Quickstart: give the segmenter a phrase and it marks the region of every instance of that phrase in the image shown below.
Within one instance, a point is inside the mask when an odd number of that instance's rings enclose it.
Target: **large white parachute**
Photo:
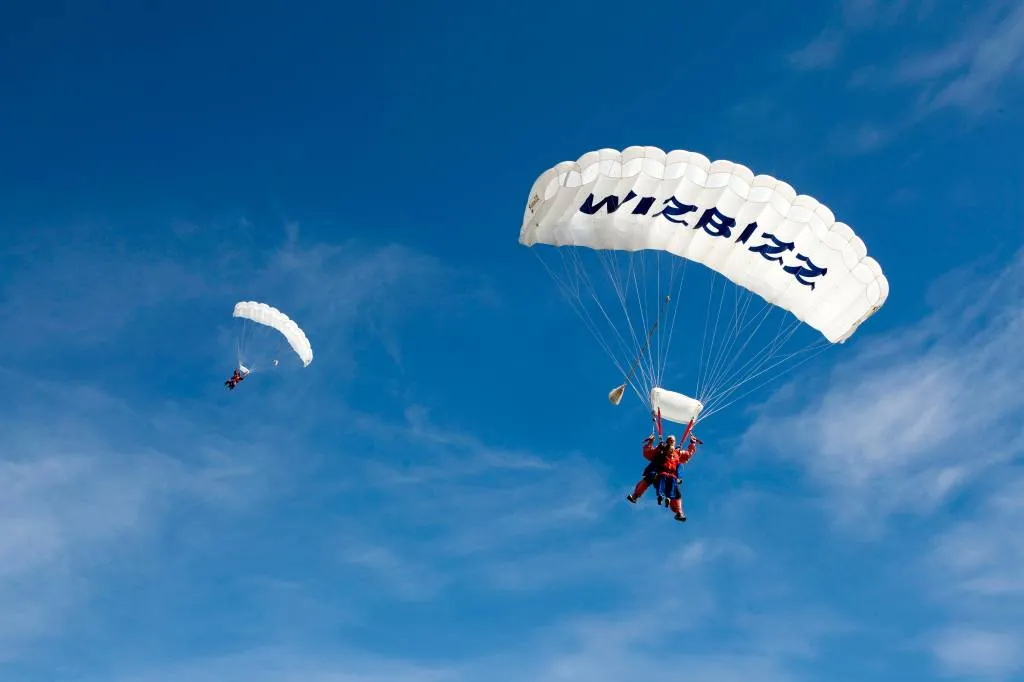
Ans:
[[[753,174],[748,168],[730,161],[713,161],[695,152],[636,146],[621,151],[605,148],[557,165],[540,175],[530,192],[519,236],[519,244],[551,246],[562,262],[552,266],[533,248],[627,380],[608,397],[617,404],[628,383],[648,407],[681,415],[709,414],[724,406],[739,387],[823,345],[812,343],[795,352],[784,349],[802,323],[820,333],[825,346],[846,341],[886,300],[889,288],[878,262],[868,256],[864,242],[825,206],[772,176]],[[681,358],[698,356],[696,399],[660,388],[666,367]],[[703,305],[690,282],[683,288],[685,262],[698,262],[710,269],[708,300]],[[686,349],[670,357],[668,348],[680,306],[684,310]],[[790,314],[768,340],[759,336],[773,308]],[[699,345],[694,322],[698,312],[706,319]],[[766,308],[751,319],[751,294]],[[593,276],[603,272],[612,288],[606,293]],[[611,319],[619,307],[626,324]],[[600,331],[607,323],[613,330],[610,337]],[[757,352],[754,357],[743,357],[748,347]]]
[[[233,316],[276,330],[296,354],[305,368],[313,361],[313,353],[310,342],[301,328],[290,318],[279,310],[265,303],[253,301],[244,301],[236,304],[233,312]],[[239,344],[239,363],[242,363],[248,351],[242,346],[249,346],[249,338],[243,338]],[[243,331],[246,337],[252,336],[247,326]],[[278,362],[275,357],[273,362],[276,367]]]

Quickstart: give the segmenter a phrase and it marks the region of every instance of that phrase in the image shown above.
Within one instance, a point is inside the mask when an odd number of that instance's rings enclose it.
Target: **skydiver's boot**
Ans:
[[[687,519],[685,514],[682,509],[681,499],[673,499],[670,503],[670,507],[673,512],[675,512],[675,519],[678,521],[685,522]]]

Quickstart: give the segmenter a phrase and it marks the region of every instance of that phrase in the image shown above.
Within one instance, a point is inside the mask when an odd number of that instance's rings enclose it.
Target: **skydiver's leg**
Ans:
[[[657,488],[658,500],[659,506],[664,501],[666,507],[668,506],[668,502],[671,498],[671,481],[668,476],[659,473],[657,479]]]
[[[636,484],[633,493],[627,495],[627,500],[632,503],[635,503],[644,493],[651,483],[645,477]]]
[[[686,516],[682,509],[682,502],[681,497],[677,497],[672,499],[670,503],[670,508],[675,514],[675,519],[679,521],[686,521]]]
[[[657,472],[654,463],[647,465],[643,471],[642,478],[636,485],[633,493],[626,496],[629,502],[634,503],[642,496],[648,487],[656,482]]]
[[[630,502],[634,503],[643,495],[647,488],[656,483],[657,475],[651,471],[651,464],[644,471],[642,479],[637,483],[632,494],[628,495],[627,498]]]

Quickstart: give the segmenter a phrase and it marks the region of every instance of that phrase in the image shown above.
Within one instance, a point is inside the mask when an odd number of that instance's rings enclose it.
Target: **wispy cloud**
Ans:
[[[935,576],[930,585],[934,599],[948,608],[951,624],[936,630],[929,638],[928,645],[944,668],[952,674],[1001,678],[1024,670],[1024,593],[1024,577],[1020,574],[1024,561],[1024,541],[1019,530],[1024,524],[1024,469],[1011,465],[995,470],[977,487],[983,499],[976,510],[941,533],[923,565],[927,575]],[[1017,438],[1016,453],[1024,452],[1024,431]]]
[[[303,239],[297,225],[287,225],[278,241],[264,249],[238,248],[254,228],[243,220],[238,225],[216,229],[184,231],[174,224],[161,231],[156,225],[149,234],[178,237],[161,241],[160,247],[129,243],[112,228],[93,225],[69,231],[67,239],[41,239],[29,245],[5,247],[6,267],[0,283],[0,315],[14,322],[0,344],[7,363],[39,358],[59,347],[63,352],[128,343],[142,335],[131,327],[145,322],[149,338],[138,340],[138,355],[160,355],[188,343],[194,355],[232,357],[225,349],[234,343],[229,308],[238,300],[253,298],[271,303],[291,314],[311,335],[319,364],[325,360],[342,376],[355,369],[354,355],[363,347],[382,348],[399,364],[403,357],[398,337],[412,310],[421,313],[416,323],[423,325],[456,318],[473,305],[493,303],[493,292],[477,275],[446,266],[435,257],[395,243],[374,244],[352,239],[336,245]],[[226,330],[218,351],[210,343],[218,323]],[[175,328],[173,336],[152,329]]]
[[[918,116],[924,116],[946,108],[955,108],[972,112],[989,109],[998,88],[1009,77],[1021,74],[1024,63],[1024,6],[1020,2],[994,2],[966,25],[963,33],[944,45],[904,59],[894,70],[894,80],[898,83],[920,84],[926,86],[920,97]]]
[[[403,542],[406,546],[391,547],[379,541],[361,540],[352,535],[339,537],[341,562],[356,567],[364,572],[366,580],[378,584],[388,595],[388,600],[419,601],[430,600],[451,584],[453,579],[426,562],[417,560],[416,551]]]
[[[432,296],[461,277],[430,257],[399,246],[302,246],[294,228],[285,244],[262,254],[214,250],[214,258],[198,244],[164,256],[98,239],[94,229],[70,239],[41,240],[33,248],[47,257],[20,258],[16,247],[4,254],[14,266],[5,271],[2,312],[13,330],[0,343],[7,369],[0,368],[0,389],[8,407],[0,417],[0,482],[3,486],[0,591],[6,605],[0,621],[0,658],[16,661],[33,642],[60,642],[72,626],[109,617],[108,612],[88,609],[110,574],[130,575],[133,580],[167,581],[150,599],[184,588],[155,557],[165,557],[164,533],[181,534],[183,556],[174,558],[177,570],[187,574],[197,553],[236,550],[242,557],[263,551],[250,538],[266,531],[266,510],[289,502],[297,484],[314,475],[319,464],[316,440],[306,437],[313,418],[295,392],[317,393],[320,407],[341,400],[322,388],[337,389],[345,372],[310,373],[306,385],[281,386],[279,391],[222,397],[219,382],[174,400],[166,399],[151,357],[172,346],[176,357],[208,354],[217,323],[230,323],[230,304],[242,297],[280,298],[317,332],[318,366],[344,370],[367,324],[375,324],[378,341],[403,321],[407,306],[433,304]],[[95,363],[63,362],[59,375],[39,354],[68,355],[87,345],[118,344],[118,350]],[[277,531],[280,551],[298,552],[303,536],[288,538]],[[389,558],[369,553],[360,559],[378,572]],[[133,350],[140,319],[151,338]],[[179,239],[209,240],[201,231],[179,230]],[[289,576],[254,576],[240,570],[239,582],[262,577],[280,582]],[[399,301],[393,292],[409,287],[411,294]],[[305,451],[302,459],[288,456],[298,447]]]
[[[1012,597],[1024,599],[1024,575],[1019,573],[1020,566],[1024,564],[1024,538],[1017,530],[1024,521],[1024,471],[1008,468],[1000,470],[999,485],[993,489],[990,485],[983,489],[986,499],[976,517],[958,522],[949,530],[941,534],[932,559],[952,581],[948,584],[959,596],[990,597],[997,599]],[[1016,442],[1017,452],[1024,452],[1024,433]]]
[[[170,662],[165,665],[98,678],[115,682],[172,682],[178,680],[188,680],[196,682],[221,682],[225,680],[245,680],[253,682],[461,682],[468,679],[457,670],[440,665],[419,664],[356,652],[326,654],[273,647],[265,647],[234,654]]]
[[[707,540],[694,543],[698,550],[683,549],[664,561],[645,563],[644,579],[624,594],[630,595],[619,608],[566,616],[537,633],[538,640],[531,645],[532,653],[514,652],[500,680],[529,679],[551,681],[586,678],[600,682],[639,677],[660,677],[666,668],[710,682],[738,680],[798,680],[793,663],[815,657],[824,639],[837,631],[834,618],[819,610],[803,608],[799,600],[788,597],[779,602],[765,601],[753,607],[749,598],[752,593],[767,595],[766,578],[758,572],[772,556],[753,556],[745,545]],[[651,585],[673,585],[652,598]],[[731,575],[728,583],[717,580],[720,573]]]
[[[824,633],[812,624],[820,614],[795,609],[784,617],[736,620],[717,606],[711,590],[715,571],[739,566],[756,576],[758,568],[736,544],[717,545],[712,539],[702,544],[706,550],[690,556],[685,565],[685,580],[676,588],[651,599],[650,584],[677,584],[681,566],[675,562],[645,563],[644,580],[638,581],[633,573],[622,576],[633,587],[615,608],[583,602],[570,613],[551,613],[548,623],[540,623],[513,638],[504,635],[501,646],[482,652],[464,642],[430,654],[390,654],[386,659],[368,651],[352,650],[327,653],[312,647],[283,647],[270,644],[240,654],[164,664],[153,662],[133,673],[106,676],[119,682],[160,682],[171,679],[251,679],[263,682],[290,682],[294,680],[409,680],[413,682],[471,682],[481,679],[509,682],[525,679],[553,682],[586,678],[598,682],[611,682],[638,676],[657,677],[668,667],[709,682],[758,681],[772,682],[798,679],[791,664],[811,654]],[[710,644],[704,633],[710,631],[732,633],[728,644]],[[501,609],[491,612],[500,620]]]
[[[807,44],[790,55],[790,62],[795,68],[808,71],[825,69],[833,66],[841,56],[849,41],[861,33],[890,29],[903,19],[919,20],[931,12],[935,4],[933,0],[898,0],[882,3],[871,0],[842,0],[839,4],[839,10],[826,27]]]
[[[952,627],[938,632],[932,640],[932,651],[947,673],[960,677],[1005,679],[1009,676],[1024,669],[1024,656],[1021,652],[1023,642],[1018,632],[1013,633],[993,631],[969,627]]]
[[[478,303],[485,300],[489,291],[485,286],[468,286],[464,274],[443,264],[435,257],[393,243],[371,249],[354,241],[341,244],[300,244],[298,227],[292,225],[286,243],[271,254],[265,265],[257,270],[249,280],[242,280],[238,286],[258,298],[279,297],[290,302],[297,315],[312,327],[329,326],[333,333],[323,335],[317,345],[331,351],[323,355],[346,356],[345,350],[352,345],[355,330],[361,331],[381,343],[396,362],[401,362],[401,350],[397,332],[410,311],[430,312],[430,316],[419,320],[420,324],[464,311],[466,302]]]
[[[577,679],[587,673],[597,682],[623,679],[624,674],[656,675],[667,663],[709,681],[794,679],[794,662],[815,656],[820,642],[835,631],[828,614],[765,588],[779,586],[766,558],[736,535],[738,528],[659,535],[684,530],[667,518],[662,525],[639,513],[600,532],[611,507],[632,511],[598,471],[573,457],[529,454],[438,423],[419,407],[410,408],[400,423],[423,447],[419,456],[435,461],[428,471],[417,497],[389,496],[386,478],[366,478],[358,463],[374,456],[363,452],[335,452],[334,458],[359,481],[370,481],[370,498],[349,499],[318,527],[316,535],[329,536],[324,545],[305,549],[281,543],[281,530],[266,522],[293,503],[291,479],[318,474],[308,469],[288,474],[276,462],[298,466],[294,431],[279,439],[264,431],[236,437],[241,453],[217,447],[223,434],[203,420],[185,429],[180,416],[162,414],[159,428],[135,406],[94,391],[83,414],[78,393],[66,385],[65,401],[51,401],[52,413],[75,427],[73,442],[90,444],[88,459],[69,458],[56,464],[23,446],[42,431],[38,423],[22,421],[23,431],[4,431],[9,444],[31,468],[4,468],[5,484],[14,491],[4,515],[44,525],[54,519],[63,545],[39,542],[47,534],[11,523],[5,536],[18,546],[6,548],[27,563],[0,577],[0,595],[23,590],[29,575],[41,575],[40,589],[8,602],[6,631],[56,637],[83,613],[103,571],[131,572],[127,561],[150,549],[158,561],[169,558],[158,541],[161,531],[180,523],[198,503],[218,508],[228,519],[206,512],[185,528],[210,528],[198,547],[251,555],[257,544],[291,556],[287,567],[309,558],[327,569],[333,587],[323,592],[309,591],[316,581],[295,568],[239,566],[239,586],[277,594],[246,622],[227,629],[247,642],[207,656],[178,652],[166,645],[143,661],[122,655],[108,665],[102,679],[132,681],[250,679],[265,682],[346,680],[450,682]],[[524,592],[580,593],[577,605],[530,620],[513,642],[493,650],[459,645],[429,656],[351,648],[341,655],[303,643],[330,625],[358,631],[360,609],[420,608],[451,588],[445,599],[468,594],[498,618]],[[244,460],[252,464],[245,475],[203,498],[208,466],[235,471]],[[239,496],[248,494],[267,515],[239,515]],[[0,644],[17,660],[19,643],[0,626]],[[382,422],[369,417],[352,427],[367,437]],[[50,602],[46,612],[30,611],[45,584]],[[674,651],[668,659],[648,656],[653,641]],[[57,565],[71,568],[77,580],[53,581]],[[42,451],[69,449],[63,437],[49,444],[34,440]],[[734,575],[743,589],[722,591],[722,575]],[[158,442],[149,449],[130,448],[148,433]],[[301,503],[308,509],[321,502],[305,487]],[[245,533],[257,518],[259,542],[247,543]],[[649,598],[652,584],[673,586],[656,600]],[[110,423],[130,423],[133,429],[111,436]],[[566,495],[566,480],[577,482],[581,495]],[[195,456],[212,441],[219,455]],[[276,484],[272,491],[251,482],[252,477]],[[712,631],[729,635],[724,642],[705,638]],[[347,585],[337,602],[325,596],[338,590]],[[603,599],[592,603],[593,590],[602,589]],[[163,440],[165,434],[180,429],[179,438]],[[72,559],[79,556],[96,558],[96,564]],[[498,624],[486,621],[481,627],[492,632]],[[266,451],[246,449],[259,441]],[[372,447],[393,445],[386,437]]]
[[[987,281],[958,277],[959,289],[944,288],[935,313],[924,321],[880,338],[866,338],[859,353],[842,361],[827,379],[806,379],[798,395],[783,390],[767,407],[767,415],[752,426],[747,437],[756,442],[773,442],[769,434],[786,433],[785,441],[776,448],[784,456],[802,464],[813,479],[829,490],[829,503],[841,519],[870,527],[896,511],[929,512],[980,472],[1019,453],[1018,430],[1024,411],[1024,400],[1018,388],[1024,384],[1024,367],[1016,350],[1024,332],[1024,313],[1018,305],[1024,291],[1024,256],[1021,252],[997,278]],[[800,402],[808,395],[815,397],[810,403]]]
[[[801,70],[818,70],[827,68],[833,65],[840,55],[843,45],[841,33],[833,29],[826,29],[805,46],[794,52],[789,57],[790,64]]]
[[[373,507],[373,514],[359,521],[359,531],[347,525],[338,531],[344,563],[365,569],[367,579],[396,587],[406,598],[421,599],[466,580],[513,589],[548,585],[561,573],[565,560],[591,558],[589,573],[605,574],[614,569],[602,562],[614,555],[615,545],[573,540],[583,529],[592,529],[609,512],[610,486],[603,473],[578,456],[530,453],[486,441],[470,433],[436,424],[423,407],[414,404],[405,410],[403,420],[392,423],[375,416],[353,412],[347,421],[367,450],[355,463],[351,476],[365,482],[360,491],[359,503]],[[412,445],[407,457],[395,452],[394,433],[403,433],[402,442]],[[397,532],[399,528],[414,529],[413,536]],[[394,501],[379,506],[374,500]]]
[[[1024,384],[1024,366],[1018,349],[1024,333],[1024,252],[1018,252],[1002,270],[985,278],[982,267],[966,267],[937,282],[931,294],[935,309],[925,320],[884,335],[864,338],[856,355],[841,362],[828,377],[803,381],[799,398],[790,388],[778,393],[746,436],[759,443],[772,442],[770,434],[786,433],[778,454],[802,468],[825,493],[823,505],[849,529],[864,532],[879,531],[897,512],[911,512],[941,520],[943,505],[957,499],[959,511],[952,526],[936,526],[934,545],[920,560],[921,575],[929,577],[914,584],[920,595],[947,608],[947,619],[915,640],[950,674],[1001,677],[1021,669],[1024,586],[1019,574],[1024,555],[1019,529],[1024,522],[1024,474],[1016,463],[1024,452],[1024,401],[1018,388]]]
[[[206,481],[212,470],[190,456],[198,443],[187,440],[163,441],[152,436],[159,432],[145,416],[104,393],[69,382],[54,387],[7,371],[0,374],[6,393],[20,396],[15,410],[0,416],[0,486],[5,491],[0,504],[0,592],[7,606],[0,617],[0,658],[15,659],[23,647],[38,639],[59,639],[81,609],[90,602],[94,578],[147,548],[176,504],[202,504],[214,509],[225,500],[226,485],[211,487]]]
[[[932,2],[875,3],[852,0],[843,4],[843,12],[807,45],[790,55],[790,64],[802,71],[829,71],[834,80],[838,73],[848,73],[849,85],[865,94],[873,91],[886,99],[876,110],[888,112],[878,119],[842,122],[832,135],[832,146],[838,150],[864,154],[882,148],[928,118],[943,111],[955,110],[974,118],[997,107],[1003,88],[1024,73],[1024,6],[1015,0],[995,0],[961,10]]]
[[[38,254],[7,270],[3,280],[0,313],[5,319],[16,323],[8,325],[4,343],[9,349],[26,350],[42,342],[77,345],[94,344],[109,340],[116,335],[142,310],[169,302],[195,300],[214,291],[206,273],[192,269],[171,257],[146,255],[126,260],[113,246],[68,244],[55,246],[44,255]]]

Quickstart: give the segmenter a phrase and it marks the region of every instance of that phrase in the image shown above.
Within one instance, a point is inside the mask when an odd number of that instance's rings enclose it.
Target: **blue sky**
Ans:
[[[1024,4],[999,0],[954,7],[926,0],[734,6],[714,2],[468,4],[189,3],[22,3],[0,9],[0,303],[5,332],[0,340],[0,680],[405,682],[619,682],[668,676],[704,681],[1024,679],[1023,362],[1024,232],[1021,213]],[[631,507],[622,500],[643,468],[637,445],[650,426],[642,409],[606,405],[613,370],[517,237],[528,190],[542,170],[593,149],[636,144],[689,149],[778,176],[826,203],[861,235],[891,281],[890,300],[849,343],[716,418],[686,478],[688,524],[675,524],[651,502]],[[231,305],[247,297],[271,301],[300,320],[317,357],[304,372],[254,379],[229,395]]]

